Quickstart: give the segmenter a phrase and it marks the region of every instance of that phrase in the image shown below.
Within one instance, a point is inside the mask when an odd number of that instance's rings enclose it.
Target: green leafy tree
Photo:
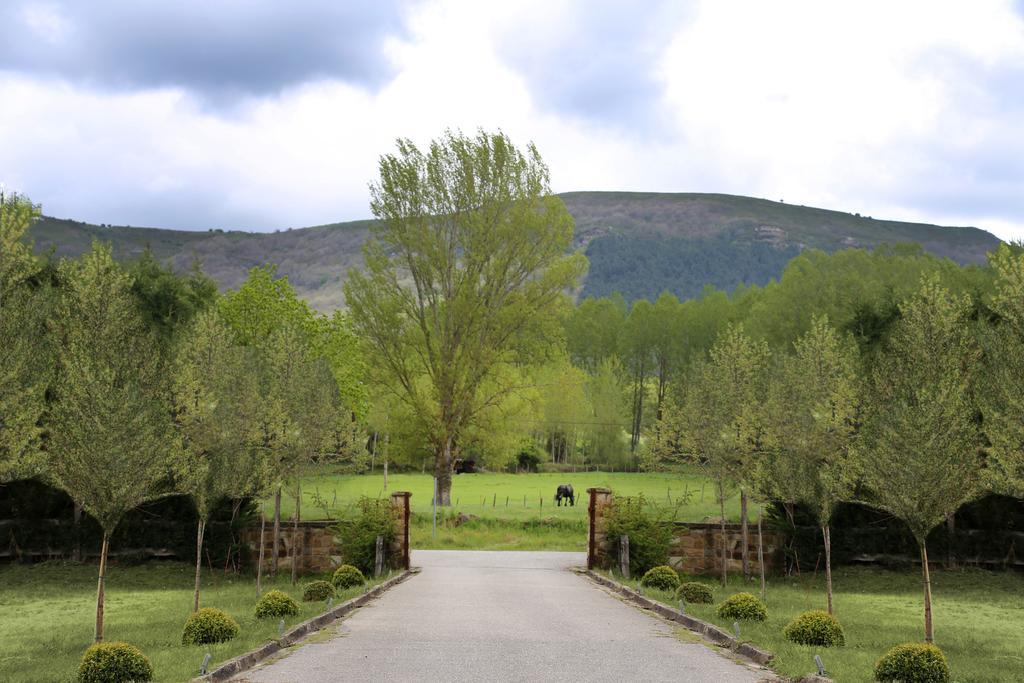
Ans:
[[[169,265],[162,265],[148,247],[129,269],[132,280],[132,290],[140,304],[140,308],[144,317],[157,333],[162,341],[170,343],[177,331],[184,328],[195,315],[212,304],[217,297],[217,287],[215,282],[201,271],[197,263],[186,276],[178,276]]]
[[[10,293],[21,286],[39,270],[39,265],[32,251],[32,245],[24,241],[27,231],[40,215],[39,207],[23,196],[16,194],[9,194],[0,189],[0,306]]]
[[[558,332],[569,292],[585,270],[585,257],[565,254],[572,244],[573,220],[561,201],[550,193],[548,169],[532,144],[523,153],[504,134],[480,132],[475,137],[449,132],[423,152],[408,140],[398,140],[398,151],[380,159],[380,180],[371,187],[371,207],[378,220],[364,249],[366,270],[350,272],[345,291],[354,329],[367,342],[380,380],[411,409],[430,437],[441,505],[449,505],[453,462],[464,430],[485,410],[500,403],[516,386],[501,380],[515,375],[498,371],[505,365],[534,360],[543,348],[541,340]]]
[[[617,359],[613,357],[607,357],[598,364],[594,372],[588,376],[586,387],[587,399],[592,411],[587,428],[587,439],[585,447],[586,460],[596,464],[624,466],[627,453],[625,438],[627,419],[624,392],[621,380],[622,374]]]
[[[274,552],[271,559],[271,571],[276,574],[279,562],[277,550],[280,542],[280,515],[282,490],[287,478],[294,470],[292,464],[296,455],[298,426],[290,406],[288,393],[279,390],[283,383],[292,381],[277,375],[281,367],[290,368],[288,354],[292,349],[305,354],[307,348],[316,335],[318,326],[316,317],[308,305],[298,297],[286,278],[276,276],[276,266],[251,269],[247,278],[238,289],[227,293],[218,300],[218,310],[235,334],[239,344],[253,349],[263,398],[258,420],[256,446],[264,459],[269,485],[274,495],[273,544]],[[262,565],[256,578],[259,584]]]
[[[627,305],[621,295],[616,294],[611,297],[598,299],[592,298],[585,299],[575,306],[565,322],[567,346],[570,357],[574,363],[590,372],[594,372],[601,363],[609,359],[618,359],[621,344],[620,340],[628,311]]]
[[[964,504],[979,495],[981,442],[973,392],[979,352],[968,325],[970,298],[954,296],[933,277],[926,278],[919,291],[900,306],[901,317],[870,375],[865,402],[865,414],[856,449],[866,491],[864,501],[904,521],[917,541],[921,557],[924,588],[925,640],[933,642],[931,585],[926,544],[927,534]]]
[[[369,386],[366,380],[367,372],[365,355],[361,346],[361,341],[352,328],[351,320],[342,311],[336,311],[331,317],[321,316],[317,317],[317,330],[314,339],[314,345],[316,352],[327,360],[342,400],[350,409],[354,419],[365,419],[369,409]]]
[[[640,442],[647,386],[647,381],[655,367],[655,314],[654,307],[646,300],[641,299],[634,302],[625,323],[621,337],[621,357],[631,385],[631,405],[630,450],[634,453]]]
[[[806,503],[816,514],[823,533],[828,614],[833,614],[830,528],[831,518],[837,503],[852,498],[857,478],[856,462],[849,454],[858,412],[856,348],[851,339],[841,337],[824,316],[812,318],[810,329],[795,342],[795,354],[782,360],[779,374],[771,386],[769,404],[770,445],[760,463],[758,473],[764,493],[777,500]]]
[[[103,638],[104,585],[110,536],[125,513],[143,503],[172,492],[171,470],[180,450],[171,430],[167,363],[139,311],[131,290],[131,278],[114,261],[109,247],[97,243],[79,261],[62,263],[59,270],[63,286],[52,324],[60,344],[54,402],[49,412],[48,468],[54,482],[98,522],[103,531],[98,581],[95,640]]]
[[[585,388],[587,380],[586,372],[573,366],[566,360],[546,364],[537,370],[534,380],[537,386],[539,395],[539,415],[545,438],[547,449],[552,462],[569,462],[574,453],[578,434],[578,427],[589,419],[591,408],[588,404]]]
[[[722,538],[725,539],[725,501],[731,488],[751,480],[752,462],[763,440],[760,409],[770,354],[765,343],[752,340],[740,326],[729,326],[719,337],[707,358],[696,363],[691,370],[683,396],[667,409],[652,450],[652,460],[658,467],[669,467],[677,463],[700,465],[715,483],[716,497],[720,505]],[[721,551],[721,579],[724,587],[727,581],[728,565],[727,548],[724,542]]]
[[[989,444],[987,466],[985,473],[987,486],[1000,493],[1024,499],[1024,253],[1002,244],[990,258],[990,262],[997,275],[994,292],[990,305],[999,320],[982,334],[986,351],[985,376],[985,391],[980,392],[980,401],[984,416],[984,431]]]
[[[652,316],[652,338],[654,369],[654,375],[656,379],[656,419],[661,419],[667,392],[671,381],[687,359],[687,353],[689,349],[688,330],[684,320],[684,309],[678,299],[669,292],[663,292],[653,305]]]
[[[45,294],[29,282],[41,269],[29,244],[22,240],[39,214],[38,208],[25,198],[0,192],[0,483],[39,474],[43,456],[40,450],[41,418],[45,409],[45,392],[51,372],[50,347],[45,327],[45,318],[48,301]]]
[[[260,491],[264,462],[252,445],[260,399],[251,350],[239,345],[233,332],[214,308],[198,315],[180,336],[176,350],[174,381],[174,397],[176,421],[186,452],[178,472],[181,489],[192,495],[198,515],[193,611],[199,610],[203,543],[205,528],[214,506],[224,498],[240,498]]]

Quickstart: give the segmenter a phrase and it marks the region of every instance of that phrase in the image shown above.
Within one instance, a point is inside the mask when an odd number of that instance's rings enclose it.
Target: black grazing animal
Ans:
[[[562,499],[567,499],[567,505],[575,506],[575,497],[573,487],[568,484],[562,484],[557,487],[555,498],[557,506],[561,506]]]

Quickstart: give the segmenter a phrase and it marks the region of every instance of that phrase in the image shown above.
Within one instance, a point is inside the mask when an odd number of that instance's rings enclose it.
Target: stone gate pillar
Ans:
[[[589,499],[588,514],[588,542],[587,565],[588,569],[600,568],[604,565],[607,553],[605,548],[606,540],[606,532],[605,511],[612,499],[612,490],[605,488],[588,488]]]
[[[392,568],[408,570],[410,566],[410,502],[411,492],[398,491],[391,494],[391,511],[396,524],[396,536],[389,551],[389,563]]]

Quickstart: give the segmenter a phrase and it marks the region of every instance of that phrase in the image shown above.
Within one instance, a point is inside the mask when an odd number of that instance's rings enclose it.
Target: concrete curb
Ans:
[[[271,641],[261,647],[238,656],[220,665],[208,674],[192,679],[191,683],[219,683],[245,671],[285,648],[295,644],[310,634],[317,631],[371,601],[392,587],[419,573],[420,568],[412,568],[375,586],[362,595],[345,602],[318,616],[312,618],[296,626],[280,638]]]
[[[735,653],[763,666],[769,663],[774,657],[773,653],[758,648],[748,643],[738,641],[735,637],[716,626],[670,608],[659,602],[647,598],[630,588],[587,569],[580,572],[599,584],[608,588],[637,604],[656,613],[665,618],[678,623],[715,643],[729,648]]]

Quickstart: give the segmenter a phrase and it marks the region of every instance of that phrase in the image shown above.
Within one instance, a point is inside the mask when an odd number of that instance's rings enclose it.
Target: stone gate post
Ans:
[[[398,491],[391,494],[391,511],[396,523],[396,537],[389,551],[389,563],[393,568],[409,570],[410,566],[410,502],[411,492]]]
[[[605,511],[612,499],[612,490],[605,488],[588,488],[589,499],[588,514],[588,542],[587,565],[588,569],[595,569],[603,566],[607,552],[605,548],[606,540],[606,532]]]

